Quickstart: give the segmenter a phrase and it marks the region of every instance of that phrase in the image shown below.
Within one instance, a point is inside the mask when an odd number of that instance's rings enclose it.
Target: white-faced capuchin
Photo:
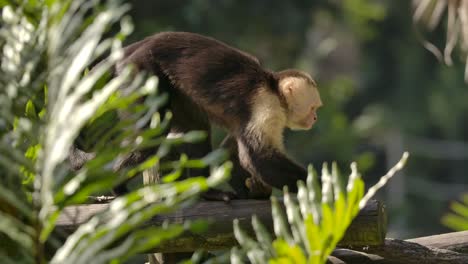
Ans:
[[[169,93],[169,108],[173,114],[170,133],[181,133],[193,130],[205,130],[209,135],[211,123],[227,129],[228,136],[222,145],[231,151],[234,168],[231,183],[238,197],[242,198],[264,196],[271,191],[271,186],[281,189],[286,184],[291,192],[297,192],[297,180],[306,180],[307,172],[305,168],[288,158],[283,142],[283,133],[285,128],[296,130],[306,130],[311,128],[317,120],[317,110],[322,104],[316,84],[309,74],[296,70],[287,70],[275,72],[264,69],[255,57],[212,38],[193,33],[181,32],[166,32],[156,34],[141,41],[127,46],[124,51],[125,57],[115,68],[115,74],[119,74],[125,65],[133,64],[137,70],[152,73],[159,77],[159,91]],[[212,150],[210,136],[205,142],[183,146],[179,151],[187,153],[191,158],[201,158]],[[209,171],[193,171],[189,175],[207,175]],[[143,159],[148,155],[136,155]]]

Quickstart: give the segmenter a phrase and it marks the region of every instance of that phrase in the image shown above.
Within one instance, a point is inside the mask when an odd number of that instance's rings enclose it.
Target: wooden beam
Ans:
[[[455,232],[424,237],[409,239],[405,241],[417,243],[425,246],[430,247],[449,250],[460,253],[468,253],[468,231]]]
[[[175,252],[186,252],[201,249],[212,250],[229,248],[237,244],[233,234],[232,221],[237,218],[240,222],[241,227],[248,232],[252,232],[251,223],[251,217],[255,213],[268,229],[272,230],[271,204],[269,200],[234,200],[229,203],[222,202],[202,201],[195,204],[187,208],[180,209],[170,214],[156,216],[146,224],[158,226],[162,224],[166,220],[173,223],[181,223],[187,220],[207,219],[211,221],[209,228],[204,234],[193,234],[188,232],[177,238],[166,242],[153,251],[166,253]],[[340,243],[341,246],[354,247],[383,244],[385,237],[387,224],[385,208],[381,202],[373,200],[361,211],[351,225]],[[71,231],[75,230],[78,226],[97,213],[107,209],[109,204],[91,204],[87,205],[72,206],[64,209],[57,222],[57,226],[65,230]]]
[[[463,231],[404,240],[390,239],[386,239],[384,246],[374,246],[362,248],[353,248],[358,251],[347,249],[336,249],[332,255],[340,261],[330,260],[330,263],[361,264],[370,263],[368,264],[381,263],[404,264],[418,264],[422,263],[429,264],[455,264],[468,263],[468,231]]]

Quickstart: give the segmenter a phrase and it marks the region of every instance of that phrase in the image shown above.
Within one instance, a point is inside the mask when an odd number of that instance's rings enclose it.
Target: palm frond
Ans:
[[[450,206],[452,212],[446,215],[442,218],[442,223],[448,227],[449,227],[455,230],[461,231],[468,230],[468,194],[466,194],[462,197],[460,202],[452,202]]]
[[[201,192],[217,185],[228,177],[231,164],[224,162],[223,153],[214,152],[201,159],[194,160],[182,155],[180,161],[164,162],[160,161],[174,145],[197,141],[204,138],[204,133],[192,132],[177,138],[165,138],[163,134],[170,120],[170,113],[161,118],[158,111],[168,98],[157,94],[157,78],[135,73],[128,68],[116,77],[107,74],[123,54],[122,42],[132,29],[132,25],[124,15],[129,7],[117,0],[95,1],[49,1],[27,1],[23,5],[8,3],[2,8],[0,48],[2,52],[0,79],[0,173],[4,179],[0,184],[0,238],[2,242],[0,256],[5,263],[41,263],[50,261],[54,263],[97,263],[120,262],[135,254],[146,250],[195,226],[190,223],[176,224],[167,223],[160,227],[142,227],[143,223],[155,215],[175,209],[178,205],[188,205]],[[96,215],[67,238],[62,246],[54,223],[62,210],[66,205],[83,203],[92,195],[107,192],[114,186],[153,166],[173,170],[165,179],[164,184],[140,188],[111,202],[109,210]],[[84,131],[90,131],[96,157],[77,172],[70,172],[67,159],[75,140]],[[115,172],[112,168],[122,157],[147,148],[153,148],[156,153],[140,164]],[[176,175],[187,167],[215,166],[211,177],[201,177],[175,182]],[[119,21],[121,30],[114,36],[104,38],[104,33]],[[105,60],[92,67],[103,55],[108,55]],[[125,119],[113,118],[125,112]]]
[[[439,59],[449,65],[453,65],[452,54],[456,46],[459,45],[465,58],[465,81],[468,81],[468,0],[448,0],[444,1],[434,0],[413,0],[414,13],[413,20],[416,24],[422,24],[430,31],[434,30],[437,26],[441,24],[444,17],[446,17],[446,42],[442,53],[434,44],[424,40],[423,45]]]
[[[234,221],[234,232],[240,247],[231,251],[231,260],[235,261],[248,259],[252,263],[312,263],[321,264],[326,263],[328,257],[332,252],[359,211],[385,182],[405,165],[409,153],[405,153],[401,159],[386,175],[382,177],[381,182],[370,188],[366,195],[364,195],[364,183],[357,170],[355,162],[351,166],[351,173],[345,186],[343,180],[338,171],[336,164],[333,164],[331,172],[325,163],[321,173],[322,188],[320,189],[316,172],[309,165],[309,173],[306,184],[298,182],[299,189],[296,200],[285,188],[284,193],[285,216],[278,200],[272,196],[272,210],[275,239],[272,239],[256,217],[252,217],[252,223],[257,239],[252,239],[244,231],[240,229],[238,221]]]

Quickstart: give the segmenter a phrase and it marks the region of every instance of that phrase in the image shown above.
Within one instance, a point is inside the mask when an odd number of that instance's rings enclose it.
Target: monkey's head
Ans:
[[[306,130],[311,129],[314,124],[317,120],[317,109],[323,105],[315,82],[309,74],[296,70],[284,70],[275,74],[277,78],[280,92],[285,99],[287,107],[287,127],[293,130]]]

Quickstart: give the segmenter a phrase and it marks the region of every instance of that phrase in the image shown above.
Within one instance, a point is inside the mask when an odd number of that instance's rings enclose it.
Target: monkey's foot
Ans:
[[[249,191],[249,198],[252,199],[267,199],[271,196],[272,192],[272,187],[264,183],[260,180],[255,177],[251,177],[246,179],[245,184]]]
[[[223,191],[215,189],[209,189],[209,190],[201,194],[201,196],[204,200],[213,201],[218,201],[231,202],[229,201],[237,198],[237,197],[234,193],[226,191]]]

